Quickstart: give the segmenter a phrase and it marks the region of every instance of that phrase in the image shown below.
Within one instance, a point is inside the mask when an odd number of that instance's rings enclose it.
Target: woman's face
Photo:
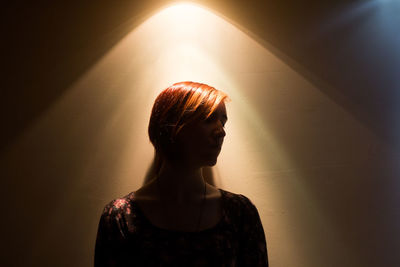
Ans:
[[[177,136],[176,143],[182,159],[186,163],[195,167],[210,166],[215,165],[222,146],[223,140],[226,134],[224,128],[227,118],[225,105],[222,101],[207,120],[198,120],[186,125]]]

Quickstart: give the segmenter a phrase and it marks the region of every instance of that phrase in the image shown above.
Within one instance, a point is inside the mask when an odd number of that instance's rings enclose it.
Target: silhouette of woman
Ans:
[[[229,99],[226,94],[208,85],[194,82],[183,82],[172,85],[161,92],[155,101],[152,111],[148,131],[150,140],[155,149],[155,160],[154,177],[139,189],[121,198],[111,201],[104,209],[100,219],[95,248],[95,266],[268,266],[268,260],[265,236],[257,209],[247,197],[217,188],[205,181],[202,174],[202,167],[215,165],[226,133],[224,128],[227,118],[225,103]]]

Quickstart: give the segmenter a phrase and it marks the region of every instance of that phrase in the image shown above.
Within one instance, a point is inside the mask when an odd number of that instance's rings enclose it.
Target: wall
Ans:
[[[258,208],[267,238],[271,266],[398,266],[399,228],[398,189],[399,155],[397,108],[397,69],[400,61],[395,33],[397,3],[389,1],[382,7],[372,0],[368,6],[337,1],[321,3],[310,1],[290,5],[280,1],[262,2],[196,1],[207,8],[201,12],[211,24],[199,30],[196,54],[192,59],[180,49],[169,52],[174,43],[155,26],[162,16],[153,17],[172,1],[123,2],[99,1],[96,5],[74,4],[39,6],[20,2],[4,7],[2,19],[4,66],[1,113],[2,126],[0,164],[2,180],[4,212],[1,228],[5,248],[2,256],[7,266],[92,266],[94,243],[101,209],[108,201],[138,188],[142,183],[152,159],[153,152],[146,136],[146,126],[152,102],[159,91],[173,82],[183,79],[201,80],[227,92],[233,100],[228,105],[227,137],[217,165],[213,170],[216,186],[248,196]],[[186,67],[188,62],[199,63],[189,71]],[[165,68],[178,59],[175,69]]]

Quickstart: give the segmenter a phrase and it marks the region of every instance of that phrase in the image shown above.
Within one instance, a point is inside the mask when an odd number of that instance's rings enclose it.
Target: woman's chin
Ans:
[[[205,164],[203,165],[207,166],[211,166],[209,167],[216,165],[217,161],[217,157],[212,157],[214,158],[209,158],[205,160]]]

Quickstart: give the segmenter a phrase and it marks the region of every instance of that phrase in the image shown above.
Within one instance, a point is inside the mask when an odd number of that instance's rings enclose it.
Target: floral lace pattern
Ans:
[[[221,219],[214,227],[196,232],[185,232],[162,229],[152,225],[138,206],[133,192],[122,198],[112,201],[105,207],[100,219],[95,248],[95,266],[223,266],[268,266],[268,260],[265,236],[258,212],[253,203],[246,196],[219,189],[221,193],[222,214]]]

